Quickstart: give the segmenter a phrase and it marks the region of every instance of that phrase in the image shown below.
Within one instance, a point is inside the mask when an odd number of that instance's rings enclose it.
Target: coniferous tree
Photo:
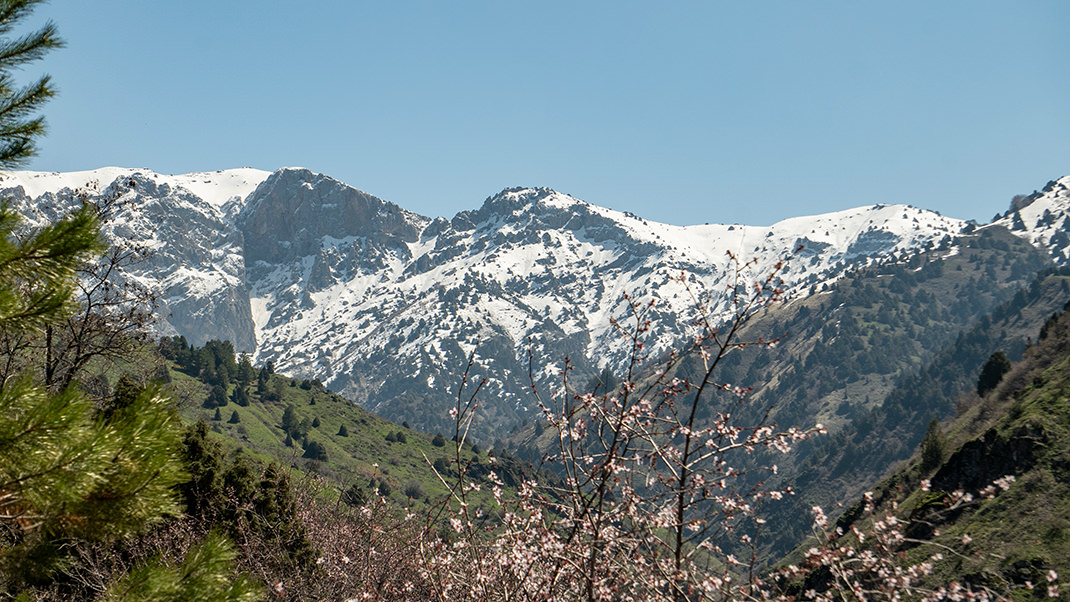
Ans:
[[[0,381],[0,526],[5,534],[0,543],[0,598],[33,599],[29,585],[47,583],[61,570],[72,570],[67,558],[73,543],[81,539],[119,539],[180,512],[173,488],[186,477],[179,456],[179,420],[170,403],[155,390],[125,391],[100,413],[74,386],[53,393],[34,380],[35,366],[28,366],[22,374]],[[35,335],[62,321],[74,307],[72,292],[79,269],[104,250],[94,207],[85,206],[61,220],[30,232],[21,227],[21,217],[0,203],[0,335]],[[44,131],[44,120],[34,113],[54,94],[46,75],[27,87],[17,87],[12,73],[62,44],[52,23],[14,40],[8,37],[42,0],[1,0],[0,5],[0,169],[18,166],[36,153],[36,141]],[[234,558],[233,548],[222,538],[210,537],[188,553],[177,570],[155,561],[112,583],[104,599],[143,600],[252,600],[260,594],[248,578],[229,575]],[[63,578],[74,583],[79,576],[68,573]]]
[[[278,402],[282,400],[283,394],[283,381],[276,379],[276,380],[271,381],[267,394],[262,398],[267,401]]]
[[[119,378],[116,384],[114,392],[109,400],[103,406],[100,411],[101,416],[106,420],[110,418],[114,413],[132,405],[138,396],[144,389],[132,376],[125,374]]]
[[[211,405],[215,407],[221,407],[227,405],[228,399],[225,388],[220,385],[215,385],[212,389],[209,398]]]
[[[1012,365],[1009,359],[1003,351],[998,351],[993,353],[983,366],[978,379],[977,386],[977,393],[982,396],[986,394],[997,386],[1007,372],[1011,369]]]
[[[249,355],[245,353],[242,353],[238,361],[237,368],[238,368],[236,378],[242,385],[249,386],[256,377]]]
[[[294,435],[302,438],[306,438],[308,433],[311,428],[311,421],[307,417],[302,419],[298,425],[294,429]]]
[[[0,169],[8,169],[22,165],[37,152],[36,141],[45,131],[45,124],[42,117],[33,115],[55,94],[47,75],[26,87],[19,88],[14,84],[12,72],[27,64],[43,57],[48,51],[63,46],[54,25],[50,23],[40,29],[17,40],[2,40],[4,47],[3,55],[0,59]],[[41,0],[8,0],[0,4],[0,35],[7,36],[20,20],[29,15]]]
[[[251,601],[261,598],[256,588],[247,576],[221,578],[221,573],[237,560],[237,553],[226,538],[216,533],[209,533],[205,540],[192,548],[177,566],[160,566],[152,564],[138,568],[112,585],[103,597],[103,601],[191,601],[211,602],[218,601]]]
[[[1023,231],[1027,229],[1019,211],[1016,209],[1013,213],[1011,231]]]
[[[284,431],[292,435],[298,426],[299,422],[294,406],[288,405],[284,411],[281,422],[281,426]]]
[[[932,419],[929,424],[928,429],[923,439],[921,450],[921,467],[922,471],[927,472],[939,466],[944,460],[947,444],[945,435],[938,419]]]
[[[241,407],[248,407],[250,402],[245,386],[239,384],[235,389],[230,399],[237,405]]]
[[[320,461],[327,461],[328,457],[326,448],[320,443],[316,441],[310,441],[306,447],[303,456],[303,457]]]
[[[168,401],[153,389],[141,390],[133,383],[125,384],[99,413],[90,401],[73,387],[54,394],[34,383],[32,372],[0,384],[0,491],[5,503],[0,518],[6,534],[0,546],[0,596],[12,595],[30,584],[47,582],[62,565],[71,541],[100,538],[119,539],[180,512],[173,488],[185,477],[179,454],[179,420]],[[54,224],[14,237],[21,220],[9,210],[0,208],[0,331],[33,333],[62,318],[71,307],[70,293],[78,267],[101,248],[95,214],[87,207]],[[191,554],[185,561],[218,579],[230,557],[226,543],[206,542],[200,556]],[[168,568],[156,562],[141,570],[153,575],[152,587],[161,591],[175,585]],[[255,592],[245,580],[239,578],[237,594]],[[241,595],[214,599],[244,599]]]
[[[210,433],[208,425],[202,422],[187,429],[183,442],[183,457],[190,475],[180,488],[188,515],[205,527],[221,530],[234,538],[265,538],[276,541],[289,564],[310,570],[315,560],[311,545],[300,521],[296,519],[295,497],[288,480],[287,473],[275,465],[264,467],[243,454],[233,458],[221,440]]]
[[[263,401],[269,393],[268,383],[269,381],[269,375],[266,369],[262,368],[257,375],[257,393]]]

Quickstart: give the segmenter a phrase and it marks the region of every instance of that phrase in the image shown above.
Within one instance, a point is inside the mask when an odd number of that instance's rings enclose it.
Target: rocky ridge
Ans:
[[[904,257],[921,250],[945,246],[954,253],[954,238],[971,224],[905,205],[879,205],[786,220],[767,227],[731,225],[670,226],[594,205],[546,188],[512,188],[488,198],[479,209],[461,212],[449,220],[417,215],[331,178],[302,169],[287,168],[271,173],[248,169],[168,177],[143,170],[109,168],[76,174],[10,173],[0,180],[0,193],[36,222],[55,218],[83,196],[93,199],[112,194],[125,202],[105,229],[113,240],[146,245],[154,255],[124,274],[160,293],[161,332],[179,332],[196,344],[219,337],[297,377],[317,379],[380,414],[430,431],[442,427],[469,356],[476,362],[472,375],[487,379],[481,436],[520,421],[532,411],[527,359],[533,354],[536,380],[546,385],[566,354],[582,373],[621,366],[627,350],[611,325],[631,312],[624,295],[655,303],[650,315],[657,327],[654,351],[668,349],[688,333],[694,295],[709,295],[713,314],[729,312],[727,291],[735,276],[734,257],[756,261],[742,273],[743,282],[768,272],[778,260],[791,256],[781,284],[801,297],[853,266]],[[1070,177],[1051,183],[1027,205],[997,221],[1066,262]]]

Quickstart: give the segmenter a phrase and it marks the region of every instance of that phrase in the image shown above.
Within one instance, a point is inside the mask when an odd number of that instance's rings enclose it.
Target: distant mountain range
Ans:
[[[624,294],[653,302],[653,353],[670,349],[691,332],[692,293],[710,296],[713,315],[731,311],[728,293],[736,275],[730,255],[755,262],[744,272],[744,281],[765,274],[783,257],[790,260],[780,279],[793,298],[802,299],[866,265],[904,262],[926,251],[929,258],[956,255],[962,237],[978,230],[1005,228],[1061,265],[1070,254],[1070,176],[1051,182],[985,227],[906,205],[879,205],[786,220],[767,227],[720,225],[671,226],[596,206],[546,188],[512,188],[488,198],[478,210],[460,212],[450,220],[420,216],[321,174],[289,168],[272,172],[244,169],[170,176],[137,169],[106,168],[76,173],[11,172],[0,179],[0,192],[35,224],[57,218],[83,198],[119,198],[122,202],[104,230],[111,239],[152,249],[151,258],[126,270],[123,276],[159,293],[160,333],[184,335],[194,345],[221,338],[298,378],[313,378],[383,416],[429,431],[442,429],[469,357],[474,358],[473,376],[487,378],[476,437],[487,440],[531,418],[529,350],[537,384],[548,385],[565,355],[582,375],[623,368],[628,349],[612,325],[630,315]]]

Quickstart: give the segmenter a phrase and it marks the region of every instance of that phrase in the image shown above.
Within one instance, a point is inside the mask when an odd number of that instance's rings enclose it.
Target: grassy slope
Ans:
[[[214,430],[258,457],[300,467],[326,476],[342,490],[356,482],[370,492],[369,483],[385,481],[391,488],[390,498],[398,505],[419,507],[446,494],[446,490],[427,463],[441,458],[447,461],[454,459],[455,445],[448,438],[444,447],[433,446],[431,436],[403,427],[371,414],[347,400],[314,384],[306,389],[295,379],[276,374],[270,376],[269,386],[280,392],[280,401],[263,401],[255,393],[255,387],[250,388],[251,404],[244,408],[230,402],[219,410],[223,420],[212,420],[215,410],[201,407],[210,390],[206,384],[172,367],[170,387],[179,403],[180,414],[190,422],[206,420]],[[285,444],[286,435],[281,426],[283,413],[288,405],[293,405],[300,419],[319,420],[319,427],[309,429],[308,439],[322,444],[327,450],[328,459],[325,463],[303,458],[300,442],[289,448]],[[462,452],[462,461],[488,464],[487,453],[476,454],[467,446]],[[424,494],[412,500],[405,495],[406,486],[417,483]],[[405,433],[405,442],[387,442],[387,434]],[[236,410],[240,421],[235,424],[227,422]],[[349,436],[338,435],[341,425],[346,427]]]

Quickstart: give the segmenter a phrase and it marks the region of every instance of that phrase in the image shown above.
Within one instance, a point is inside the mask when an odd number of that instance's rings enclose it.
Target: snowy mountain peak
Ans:
[[[993,223],[1007,228],[1017,235],[1027,240],[1036,246],[1048,248],[1052,257],[1057,263],[1064,264],[1070,262],[1070,175],[1062,178],[1048,182],[1043,189],[1024,198]]]
[[[547,209],[568,209],[578,205],[587,206],[585,202],[568,195],[546,187],[515,187],[506,189],[488,199],[484,204],[484,208],[494,208],[498,210],[518,211],[529,210],[538,208]]]
[[[451,221],[453,228],[460,231],[470,230],[480,225],[491,225],[499,223],[510,223],[518,225],[531,222],[549,214],[562,214],[588,205],[584,202],[549,188],[518,188],[505,188],[497,194],[487,198],[479,209],[459,212]]]
[[[156,250],[151,260],[124,275],[160,292],[163,333],[179,332],[198,345],[212,338],[230,338],[237,347],[298,377],[317,378],[377,412],[430,428],[455,393],[456,376],[474,352],[474,377],[486,378],[484,397],[495,400],[487,424],[516,424],[529,410],[528,351],[543,365],[569,355],[579,372],[621,367],[628,357],[628,346],[611,327],[631,311],[623,295],[654,303],[649,316],[658,328],[647,348],[652,354],[672,347],[692,329],[693,293],[710,295],[713,318],[730,311],[729,283],[735,272],[731,257],[756,260],[744,278],[764,276],[784,257],[790,258],[779,283],[798,297],[844,275],[849,268],[951,245],[969,223],[905,205],[877,205],[784,220],[769,226],[663,224],[588,203],[549,188],[508,188],[487,199],[478,209],[458,213],[451,219],[429,219],[326,176],[303,168],[284,168],[271,173],[249,169],[167,176],[144,170],[108,168],[72,174],[15,173],[0,179],[0,191],[29,215],[76,204],[73,190],[98,182],[90,197],[113,187],[130,209],[107,225],[108,236]],[[1070,179],[1054,181],[997,223],[1066,259],[1070,248]],[[553,374],[539,371],[535,380],[548,383]]]

